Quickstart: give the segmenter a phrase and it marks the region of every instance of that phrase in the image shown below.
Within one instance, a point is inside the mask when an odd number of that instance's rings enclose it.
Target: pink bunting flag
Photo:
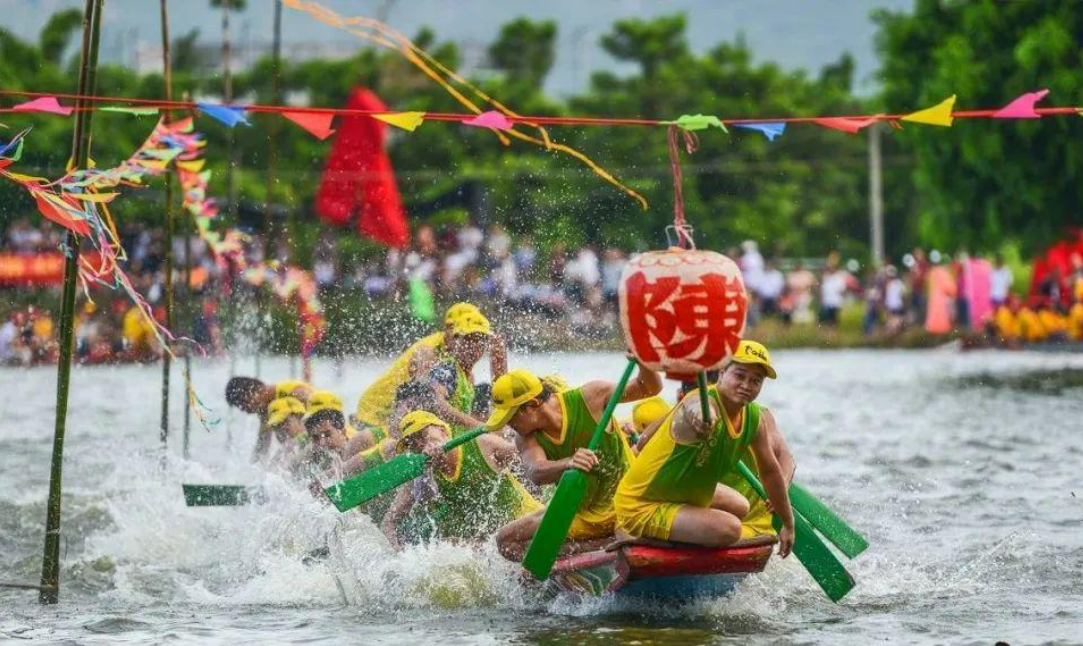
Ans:
[[[815,119],[815,123],[822,126],[842,131],[851,134],[856,134],[862,129],[871,125],[877,121],[877,117],[870,117],[861,119],[838,117],[831,117],[827,118]]]
[[[505,131],[511,129],[514,124],[503,114],[497,111],[486,111],[470,119],[463,120],[462,123],[469,126],[489,128]]]
[[[324,140],[336,132],[331,126],[334,114],[329,112],[325,113],[321,112],[283,112],[282,116],[292,121],[320,140]]]
[[[19,112],[40,112],[56,114],[64,116],[68,116],[73,112],[73,108],[68,106],[61,106],[55,97],[51,96],[46,96],[13,106],[12,110]]]
[[[1041,100],[1050,92],[1047,88],[1036,92],[1026,93],[1015,99],[1006,106],[993,113],[993,118],[1024,119],[1036,119],[1041,117],[1035,110],[1034,107],[1037,102]]]

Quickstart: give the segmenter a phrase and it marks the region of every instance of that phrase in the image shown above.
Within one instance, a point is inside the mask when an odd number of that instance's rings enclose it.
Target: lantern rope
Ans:
[[[685,148],[688,154],[693,154],[699,147],[698,137],[694,133],[682,129],[675,125],[670,125],[668,129],[668,149],[674,185],[674,219],[672,227],[675,233],[677,246],[693,250],[695,246],[692,237],[692,227],[687,223],[683,195],[678,134],[683,134]]]

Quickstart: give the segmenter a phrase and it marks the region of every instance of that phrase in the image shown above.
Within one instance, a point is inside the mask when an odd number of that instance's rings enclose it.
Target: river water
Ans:
[[[368,518],[319,506],[306,492],[249,464],[256,422],[225,412],[221,393],[229,371],[226,363],[198,363],[195,370],[196,389],[224,419],[212,432],[193,429],[190,461],[182,460],[176,430],[164,458],[158,441],[160,367],[76,368],[66,452],[61,605],[42,609],[31,592],[0,588],[0,641],[80,644],[351,643],[378,644],[866,644],[872,642],[931,644],[1083,644],[1083,355],[935,351],[778,351],[779,381],[767,383],[760,401],[773,409],[796,455],[799,479],[870,537],[871,549],[848,565],[859,586],[837,606],[828,601],[794,559],[771,562],[764,574],[747,579],[732,596],[678,607],[552,597],[519,586],[517,572],[488,546],[473,550],[443,544],[392,553]],[[39,575],[53,417],[55,369],[0,369],[0,580],[34,582]],[[185,508],[181,482],[262,483],[272,492],[270,505],[233,508]],[[511,357],[514,365],[562,372],[573,383],[592,378],[616,379],[624,361],[617,355],[555,354]],[[330,385],[351,402],[387,362],[357,359],[342,366],[317,361],[316,384]],[[271,380],[289,377],[286,360],[263,360],[262,374]],[[300,556],[329,541],[329,559],[306,566]],[[172,415],[180,428],[179,387]]]

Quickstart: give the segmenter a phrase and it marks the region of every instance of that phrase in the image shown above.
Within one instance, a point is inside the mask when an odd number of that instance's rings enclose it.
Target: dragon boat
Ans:
[[[745,540],[724,548],[710,548],[673,544],[628,542],[615,544],[606,549],[573,555],[559,559],[554,565],[550,578],[550,586],[554,591],[594,597],[613,595],[630,598],[687,599],[722,596],[731,592],[743,579],[764,569],[773,552],[777,539],[773,536],[763,536]]]

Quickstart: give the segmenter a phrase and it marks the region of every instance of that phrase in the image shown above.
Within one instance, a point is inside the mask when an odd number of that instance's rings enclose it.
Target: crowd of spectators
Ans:
[[[843,261],[837,252],[810,259],[765,257],[753,240],[724,252],[740,264],[750,298],[749,325],[771,320],[783,325],[835,327],[855,318],[865,334],[891,336],[910,328],[922,328],[932,336],[967,330],[1007,345],[1048,340],[1083,340],[1083,259],[1079,259],[1072,275],[1051,277],[1037,298],[1015,299],[1013,272],[1000,260],[913,250],[896,265],[888,263],[862,270],[856,260]],[[485,229],[473,223],[458,227],[417,226],[410,247],[345,267],[333,232],[322,231],[313,249],[311,271],[320,290],[348,290],[372,300],[401,302],[413,282],[422,282],[442,301],[471,300],[490,308],[531,312],[564,324],[576,335],[612,336],[617,328],[617,299],[620,277],[630,254],[621,248],[585,246],[570,249],[558,244],[542,251],[530,235],[513,238],[497,223]],[[163,351],[152,327],[124,294],[96,289],[94,302],[81,300],[75,321],[77,358],[84,362],[156,360]],[[192,293],[196,316],[193,330],[179,330],[213,352],[222,352],[223,340],[217,311],[223,284],[230,281],[201,240],[194,237],[187,242],[192,251]],[[30,363],[56,360],[54,315],[30,306],[13,309],[0,326],[0,362]],[[162,231],[132,224],[119,232],[129,258],[124,266],[136,288],[163,320],[165,240]],[[61,241],[55,226],[19,220],[8,226],[0,253],[30,254],[56,252]],[[247,251],[249,262],[290,259],[289,243],[281,236],[266,246],[261,235],[252,235]],[[172,242],[178,268],[183,264],[186,245],[182,236]]]

